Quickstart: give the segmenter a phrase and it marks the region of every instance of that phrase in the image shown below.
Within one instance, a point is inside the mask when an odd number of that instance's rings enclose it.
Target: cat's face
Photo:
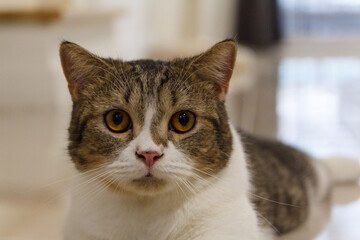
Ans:
[[[153,195],[168,190],[193,186],[211,175],[215,175],[226,166],[231,152],[231,136],[224,101],[236,54],[236,44],[232,41],[224,41],[202,54],[193,58],[179,59],[167,62],[162,61],[142,60],[129,62],[100,58],[88,52],[77,45],[66,42],[61,45],[60,54],[63,67],[73,101],[73,108],[71,124],[69,129],[70,137],[69,151],[73,161],[79,171],[93,175],[111,189],[119,192],[146,195]]]

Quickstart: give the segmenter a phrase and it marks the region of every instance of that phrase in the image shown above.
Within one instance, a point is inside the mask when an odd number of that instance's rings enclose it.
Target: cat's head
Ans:
[[[114,191],[143,195],[154,195],[168,190],[193,186],[207,178],[215,175],[227,165],[232,148],[232,139],[224,103],[236,56],[236,43],[231,40],[226,40],[215,45],[207,51],[197,56],[169,61],[140,60],[136,61],[125,61],[99,57],[71,42],[62,42],[60,49],[61,62],[73,102],[72,118],[69,130],[69,152],[76,167],[80,172],[91,175]]]

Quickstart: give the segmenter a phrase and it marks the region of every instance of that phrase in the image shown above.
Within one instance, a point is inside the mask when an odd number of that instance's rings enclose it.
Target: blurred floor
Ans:
[[[340,43],[332,43],[331,48],[312,41],[304,43],[300,42],[290,42],[267,49],[258,50],[257,78],[252,85],[253,87],[242,95],[242,113],[247,113],[245,117],[239,117],[236,123],[249,131],[261,136],[279,139],[304,150],[318,157],[326,157],[332,155],[343,155],[360,159],[360,108],[359,104],[360,88],[360,51],[356,51],[346,44],[344,54],[344,45]],[[73,171],[66,153],[66,130],[69,118],[69,111],[37,112],[25,111],[18,113],[0,112],[0,240],[61,240],[60,234],[67,204],[68,188]],[[334,208],[332,220],[327,228],[317,240],[360,240],[360,211],[359,186],[342,186],[335,193],[336,203],[342,203]],[[354,42],[355,46],[360,46],[360,41]],[[326,47],[331,50],[325,51]]]

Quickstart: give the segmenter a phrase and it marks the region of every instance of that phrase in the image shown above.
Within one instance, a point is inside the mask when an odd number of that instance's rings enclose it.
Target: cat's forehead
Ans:
[[[120,61],[114,64],[115,68],[111,70],[113,74],[108,74],[106,84],[105,82],[106,88],[102,87],[102,89],[106,89],[107,93],[122,100],[127,104],[136,104],[136,101],[153,101],[154,105],[164,104],[164,101],[174,105],[177,103],[181,103],[181,99],[190,98],[194,100],[204,94],[201,94],[204,86],[196,86],[196,83],[191,81],[192,72],[189,66],[187,66],[187,60],[183,59],[184,60],[170,61],[140,60],[135,61],[123,62]]]
[[[117,82],[124,87],[127,87],[131,92],[133,89],[133,87],[139,87],[141,92],[148,95],[154,95],[159,90],[158,88],[170,79],[177,77],[179,73],[176,68],[173,67],[170,62],[163,61],[147,60],[139,60],[135,61],[125,62],[120,62],[117,67]]]
[[[139,59],[141,60],[137,60],[124,62],[122,63],[125,64],[145,70],[146,72],[153,71],[157,71],[164,67],[167,67],[171,65],[171,62],[169,61],[156,60],[148,59]]]
[[[144,75],[148,77],[154,77],[158,76],[163,73],[164,70],[169,68],[171,64],[170,63],[170,62],[163,61],[149,60],[146,59],[142,60],[130,61],[121,63],[125,68],[128,72],[127,73],[135,76]]]
[[[187,60],[181,59],[182,60],[170,61],[140,60],[127,62],[119,61],[111,62],[112,68],[107,69],[106,76],[98,81],[97,90],[91,93],[92,100],[88,102],[93,106],[90,112],[100,114],[113,109],[121,109],[127,112],[134,118],[133,120],[140,123],[144,122],[145,115],[150,106],[155,109],[154,120],[166,117],[168,118],[177,111],[186,110],[199,114],[212,115],[214,109],[217,102],[213,95],[209,94],[210,90],[207,87],[213,88],[211,84],[200,84],[197,80]]]
[[[149,60],[139,60],[123,63],[121,67],[122,73],[115,81],[118,88],[113,89],[113,94],[125,101],[125,104],[137,105],[137,103],[157,105],[162,92],[171,87],[172,82],[175,82],[179,74],[176,69],[172,68],[170,62]]]

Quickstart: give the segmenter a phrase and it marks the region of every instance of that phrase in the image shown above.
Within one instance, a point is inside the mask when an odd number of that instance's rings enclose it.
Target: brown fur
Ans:
[[[285,234],[298,227],[306,221],[309,211],[308,193],[306,183],[308,180],[315,188],[317,184],[316,175],[311,163],[311,158],[304,153],[291,147],[282,144],[278,142],[256,138],[240,131],[247,156],[248,165],[252,176],[252,181],[254,188],[252,198],[260,214],[273,224],[273,226],[277,229],[279,234]],[[264,222],[265,225],[269,223]]]
[[[170,61],[139,60],[126,62],[119,60],[101,58],[90,53],[76,44],[65,42],[61,45],[60,51],[61,61],[73,101],[73,108],[69,133],[69,152],[76,167],[82,173],[113,162],[116,158],[141,131],[144,124],[146,110],[151,106],[155,111],[151,124],[151,135],[154,142],[165,147],[171,142],[194,163],[196,168],[204,173],[203,178],[217,173],[226,167],[232,150],[232,138],[224,103],[236,55],[236,43],[230,40],[216,44],[209,50],[198,56]],[[316,185],[316,178],[308,157],[301,152],[278,143],[258,139],[241,133],[254,188],[253,200],[259,213],[267,219],[282,233],[286,233],[301,225],[308,216],[308,202],[305,179]],[[127,112],[131,118],[133,129],[120,134],[109,131],[103,122],[103,115],[111,109],[120,109]],[[173,114],[182,110],[191,111],[196,115],[195,125],[191,131],[181,134],[169,130],[169,122]],[[161,192],[166,183],[158,179],[150,181],[139,179],[133,181],[133,190],[138,191],[151,189]],[[121,188],[105,176],[100,180],[112,190],[124,194],[129,194],[129,190]],[[279,205],[266,199],[287,204]]]
[[[144,115],[150,101],[155,105],[156,111],[151,128],[152,136],[155,143],[167,146],[168,141],[172,141],[176,147],[197,163],[197,168],[208,172],[215,173],[225,167],[231,151],[231,136],[224,104],[224,100],[236,55],[236,44],[232,41],[224,41],[203,54],[191,58],[177,59],[168,62],[148,60],[142,60],[126,62],[98,57],[75,44],[64,42],[60,49],[61,60],[74,103],[71,123],[69,131],[70,135],[69,151],[76,166],[81,171],[86,171],[97,167],[105,163],[111,163],[117,154],[126,147],[128,143],[138,135],[144,122]],[[103,114],[112,109],[121,109],[125,111],[131,116],[133,124],[133,130],[122,134],[111,133],[104,126],[102,119]],[[193,130],[183,134],[179,134],[169,131],[168,126],[171,116],[181,110],[187,110],[196,113],[196,125]]]

